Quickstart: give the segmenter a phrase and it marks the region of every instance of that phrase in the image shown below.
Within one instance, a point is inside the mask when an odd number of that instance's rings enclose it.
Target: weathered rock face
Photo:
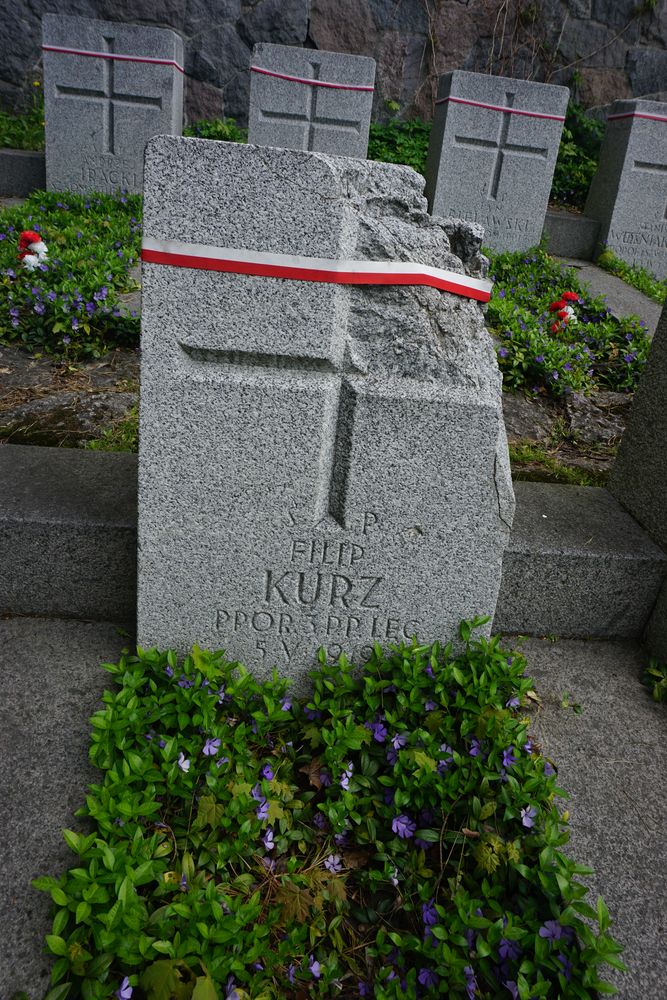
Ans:
[[[378,62],[374,118],[387,117],[386,101],[398,102],[402,113],[417,113],[430,118],[438,76],[455,68],[555,83],[569,83],[577,70],[576,96],[585,104],[599,104],[659,90],[667,69],[667,4],[661,3],[643,13],[637,0],[539,0],[534,4],[510,0],[502,27],[497,22],[498,0],[373,0],[87,0],[61,0],[57,13],[169,27],[183,35],[186,52],[186,114],[189,120],[225,114],[245,124],[249,94],[249,64],[253,45],[261,41],[369,55]],[[19,107],[29,102],[41,70],[41,16],[54,8],[50,0],[36,0],[20,5],[20,17],[14,0],[0,0],[0,16],[7,27],[0,40],[0,104]]]

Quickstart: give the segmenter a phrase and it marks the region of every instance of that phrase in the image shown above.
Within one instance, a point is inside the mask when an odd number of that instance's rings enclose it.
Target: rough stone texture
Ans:
[[[575,97],[586,106],[645,93],[643,66],[654,67],[663,57],[667,35],[667,5],[661,3],[640,13],[637,0],[607,0],[592,5],[592,15],[586,15],[587,0],[574,6],[567,0],[539,0],[533,5],[509,3],[503,27],[499,31],[497,0],[448,0],[432,4],[416,0],[244,0],[93,0],[63,0],[57,5],[59,13],[170,27],[184,37],[187,69],[186,100],[188,120],[225,114],[245,124],[248,108],[250,55],[254,44],[264,41],[372,56],[378,63],[374,118],[386,119],[391,114],[385,102],[399,102],[402,113],[431,117],[438,77],[454,68],[570,84]],[[0,103],[8,106],[29,105],[40,70],[40,18],[45,11],[53,11],[53,0],[36,0],[20,5],[20,17],[14,0],[0,0],[0,15],[7,28],[0,39]],[[563,73],[557,66],[577,62]]]
[[[546,239],[546,247],[550,254],[570,257],[582,260],[591,260],[594,254],[599,226],[599,222],[578,213],[557,209],[550,209],[546,214],[542,236]]]
[[[606,900],[613,922],[611,933],[625,948],[622,958],[630,969],[625,974],[602,965],[601,978],[617,985],[619,1000],[654,1000],[667,994],[667,966],[664,947],[667,871],[667,856],[664,833],[667,816],[664,792],[664,777],[667,761],[664,736],[667,713],[664,705],[653,703],[647,690],[638,680],[647,659],[633,643],[528,640],[522,647],[542,705],[533,713],[532,731],[545,753],[558,767],[558,785],[571,796],[563,805],[569,810],[571,838],[565,849],[571,857],[594,868],[594,874],[585,880],[590,887],[589,900],[594,906],[598,893]],[[563,696],[568,693],[569,705],[579,704],[581,713],[563,707]]]
[[[616,417],[605,412],[597,406],[594,400],[580,393],[572,392],[566,398],[566,408],[570,423],[570,429],[577,440],[588,445],[602,444],[609,445],[619,441],[624,429],[623,423]]]
[[[76,862],[62,836],[62,828],[84,831],[74,812],[84,803],[87,784],[100,776],[88,763],[89,716],[101,706],[100,699],[105,688],[111,687],[111,676],[99,666],[103,662],[117,661],[126,642],[113,625],[20,618],[0,621],[0,752],[3,762],[0,780],[0,828],[3,832],[2,864],[4,889],[0,897],[0,915],[3,931],[0,941],[0,998],[8,1000],[20,989],[36,1000],[47,994],[53,959],[44,954],[44,934],[50,933],[52,903],[48,894],[32,889],[30,881],[40,875],[59,875]]]
[[[7,197],[26,197],[34,190],[45,188],[45,154],[41,152],[7,149],[0,149],[0,195]]]
[[[597,171],[592,181],[585,207],[585,214],[600,221],[598,239],[601,248],[605,246],[630,264],[644,267],[660,278],[667,277],[667,104],[647,101],[615,101],[608,119]],[[650,120],[640,114],[663,117],[662,121]],[[614,118],[618,114],[626,117]]]
[[[637,47],[629,50],[626,59],[626,67],[633,94],[640,95],[664,90],[667,77],[667,51],[655,49],[647,51],[644,47]]]
[[[142,162],[145,143],[151,136],[161,133],[181,134],[183,107],[183,75],[174,66],[44,52],[44,80],[47,189],[54,190],[115,192],[118,188],[141,193],[143,180]],[[158,59],[173,60],[183,67],[183,46],[181,38],[170,30],[52,14],[46,14],[43,20],[43,43],[48,45]]]
[[[651,540],[643,530],[605,489],[526,482],[514,482],[517,510],[509,545],[504,557],[502,585],[493,627],[495,632],[536,635],[553,634],[572,637],[639,638],[651,612],[667,569],[667,556]]]
[[[65,449],[5,445],[0,448],[0,613],[37,614],[133,622],[136,605],[135,531],[136,527],[136,457],[128,454],[87,452]]]
[[[644,643],[649,653],[664,663],[667,658],[667,581],[663,586],[648,623],[644,635]]]
[[[362,91],[297,82],[258,72],[263,69],[285,76],[337,84],[341,87],[364,86],[373,87],[375,76],[375,61],[366,57],[273,44],[259,43],[253,49],[251,78],[248,140],[252,144],[320,152],[346,156],[366,157],[374,91]]]
[[[563,122],[497,111],[456,101],[471,101],[498,107],[564,116],[569,95],[566,88],[454,70],[441,79],[429,147],[426,169],[429,209],[433,215],[462,217],[480,223],[485,231],[484,243],[497,251],[526,249],[538,243],[542,232]]]
[[[632,411],[624,434],[610,482],[610,490],[662,548],[667,550],[667,464],[665,460],[665,442],[667,435],[667,411],[665,407],[667,396],[667,307],[665,307],[654,338],[647,365],[635,395]],[[667,659],[667,629],[664,618],[667,594],[663,594],[648,630],[651,648],[663,659]]]
[[[263,675],[275,665],[301,681],[317,647],[325,643],[334,656],[343,647],[357,657],[373,638],[384,642],[415,633],[426,639],[454,637],[460,618],[495,608],[503,552],[514,511],[495,353],[478,303],[422,287],[350,287],[148,265],[144,265],[139,518],[139,631],[142,644],[222,646]],[[441,224],[427,216],[421,178],[409,168],[289,150],[159,137],[147,149],[144,230],[146,237],[328,258],[414,260],[463,271]]]
[[[530,400],[521,393],[504,391],[502,396],[504,420],[509,444],[521,441],[529,441],[542,442],[549,440],[552,432],[557,411],[549,399],[538,399]]]
[[[593,297],[603,296],[608,311],[619,319],[632,315],[637,316],[649,335],[653,336],[661,315],[662,307],[640,291],[618,277],[586,260],[572,259],[568,256],[558,258],[566,268],[574,268],[579,281],[587,287]]]

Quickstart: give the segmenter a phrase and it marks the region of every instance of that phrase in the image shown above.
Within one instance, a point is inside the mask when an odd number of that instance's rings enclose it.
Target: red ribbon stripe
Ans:
[[[172,66],[184,75],[185,69],[173,60],[157,58],[136,56],[89,50],[81,50],[65,47],[60,47],[43,44],[41,50],[61,54],[107,59],[119,61],[133,62],[160,65]]]
[[[662,122],[667,122],[667,116],[652,115],[648,113],[632,111],[613,115],[608,115],[607,120],[616,120],[628,118],[639,118]]]
[[[558,121],[565,121],[565,116],[555,115],[488,104],[472,100],[450,96],[445,98],[437,99],[435,105],[449,102],[481,108],[508,114]]]
[[[289,75],[270,70],[265,68],[251,65],[250,71],[275,78],[312,86],[318,86],[333,89],[338,89],[356,91],[373,92],[375,88],[371,85],[359,85],[345,84],[330,82],[309,78],[303,78]]]
[[[489,302],[492,284],[488,281],[429,266],[407,262],[386,262],[318,259],[302,256],[251,251],[189,244],[168,240],[155,240],[145,236],[140,257],[144,262],[177,267],[295,280],[354,285],[416,285],[432,287],[482,302]]]

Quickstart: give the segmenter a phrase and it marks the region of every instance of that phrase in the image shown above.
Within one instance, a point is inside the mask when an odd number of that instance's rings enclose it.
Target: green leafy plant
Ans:
[[[606,486],[608,474],[566,465],[544,447],[530,442],[521,442],[509,445],[509,450],[513,481],[544,481],[583,486]]]
[[[119,451],[136,453],[138,449],[138,427],[139,419],[137,405],[130,409],[125,417],[111,427],[106,429],[99,438],[86,442],[86,448],[91,450],[104,451]]]
[[[667,280],[659,280],[647,270],[636,265],[630,265],[616,256],[611,250],[605,249],[596,260],[597,265],[617,276],[643,293],[658,303],[663,304],[667,299]]]
[[[550,193],[550,200],[558,204],[583,209],[591,182],[596,170],[602,140],[604,133],[604,123],[587,115],[582,106],[570,101],[568,106]]]
[[[23,205],[0,212],[0,343],[72,359],[100,356],[114,346],[134,346],[138,342],[139,318],[121,310],[119,294],[137,287],[129,272],[139,259],[141,226],[141,197],[134,195],[79,195],[50,192],[34,192]],[[35,230],[48,246],[48,258],[34,270],[27,270],[17,258],[18,238],[22,230]]]
[[[385,162],[407,164],[424,175],[431,127],[431,123],[416,118],[405,122],[395,118],[384,124],[371,122],[368,151],[368,158]]]
[[[656,658],[650,658],[642,679],[645,684],[650,687],[653,700],[660,702],[667,701],[667,664],[660,663]]]
[[[642,324],[637,318],[616,319],[609,311],[601,298],[591,298],[580,286],[572,268],[564,271],[558,263],[541,249],[536,248],[527,252],[490,254],[494,289],[488,308],[488,323],[500,342],[496,352],[505,387],[558,396],[574,391],[586,392],[594,388],[628,391],[634,390],[645,365],[651,343]],[[567,310],[560,308],[559,296],[569,296],[574,318],[560,317]]]
[[[14,114],[0,110],[0,148],[9,148],[25,150],[43,150],[45,145],[44,128],[44,108],[40,81],[34,81],[34,94],[32,106],[27,112],[20,114]]]
[[[235,120],[231,119],[203,119],[195,122],[183,129],[184,136],[206,139],[239,142],[243,143],[247,142],[247,129],[237,126]]]
[[[558,807],[555,769],[530,735],[526,710],[534,696],[522,656],[503,649],[498,639],[473,641],[472,632],[481,620],[461,624],[462,651],[414,642],[384,652],[377,646],[362,669],[353,669],[344,657],[332,665],[322,650],[309,697],[297,702],[277,677],[259,685],[240,665],[194,647],[181,664],[173,652],[143,651],[106,666],[120,687],[104,696],[105,708],[94,715],[90,760],[103,774],[90,788],[78,829],[63,834],[77,861],[61,879],[43,876],[33,884],[51,895],[56,913],[46,946],[55,959],[49,1000],[144,997],[148,1000],[295,1000],[307,996],[352,998],[485,997],[593,997],[614,988],[599,980],[598,967],[605,962],[623,969],[603,900],[590,907],[578,878],[589,872],[562,852],[569,835]]]

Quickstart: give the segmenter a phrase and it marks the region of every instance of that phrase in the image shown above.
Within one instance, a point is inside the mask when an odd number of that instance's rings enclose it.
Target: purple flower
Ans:
[[[65,345],[69,345],[71,342],[71,338],[69,335],[65,335],[64,337],[63,335],[62,341]]]
[[[287,973],[288,980],[293,986],[295,979],[295,967],[293,963],[291,963],[288,968]]]
[[[342,870],[343,866],[339,855],[335,854],[330,854],[326,859],[323,866],[330,872],[335,874]]]
[[[518,709],[520,706],[520,700],[517,695],[512,695],[507,701],[505,707],[507,708]]]
[[[438,921],[438,917],[433,898],[426,903],[422,904],[422,917],[424,925],[428,927],[435,925]]]
[[[412,837],[416,830],[416,823],[403,813],[392,820],[392,831],[402,839],[408,839]]]
[[[251,796],[254,800],[259,802],[264,801],[264,796],[260,784],[257,782],[251,791]]]
[[[42,315],[45,311],[45,307],[43,303],[41,302],[37,302],[34,306],[34,312],[38,314],[38,315]]]
[[[540,937],[553,942],[554,941],[560,940],[563,934],[563,929],[557,920],[550,920],[545,922],[538,932]]]
[[[532,753],[534,748],[533,743],[530,737],[525,741],[523,748],[525,753]]]
[[[544,775],[548,777],[552,776],[556,774],[556,770],[555,769],[550,762],[545,760],[544,765]]]
[[[474,971],[471,966],[466,966],[464,969],[464,973],[466,977],[466,989],[469,1000],[473,1000],[477,989],[477,984]]]
[[[504,749],[503,752],[502,764],[503,768],[511,768],[517,761],[517,757],[513,754],[514,746],[510,744],[509,748]]]
[[[571,981],[572,965],[567,956],[562,953],[558,953],[557,960],[563,965],[563,971],[562,973],[567,982]]]
[[[348,762],[347,768],[343,772],[343,774],[340,780],[340,787],[344,789],[344,790],[348,790],[349,786],[349,782],[352,777],[353,771],[354,770],[352,762]]]
[[[545,358],[543,354],[540,354],[535,356],[535,362],[540,364],[544,362]]]
[[[190,760],[185,758],[183,753],[181,752],[178,759],[178,765],[181,770],[186,773],[190,770]]]
[[[331,786],[332,782],[330,772],[326,769],[321,769],[319,776],[320,783],[322,787],[327,787]]]
[[[516,982],[512,981],[505,981],[503,984],[505,988],[509,991],[513,1000],[519,1000],[519,995],[518,988]]]
[[[126,976],[121,982],[118,989],[116,990],[115,995],[119,1000],[130,1000],[133,993],[133,988],[129,983],[129,978]]]
[[[417,978],[420,984],[426,987],[434,987],[438,985],[439,981],[439,976],[434,972],[426,968],[420,968]]]
[[[218,738],[208,738],[205,743],[203,749],[202,753],[207,756],[215,756],[221,745],[221,740]]]
[[[309,969],[312,975],[315,979],[319,979],[321,976],[321,967],[319,962],[314,959],[314,956],[311,955],[309,959]]]
[[[359,997],[363,998],[371,996],[370,990],[370,986],[366,983],[362,981],[358,981],[357,987]]]
[[[192,680],[188,679],[184,673],[182,673],[178,682],[178,686],[185,689],[192,688],[194,683]]]
[[[328,826],[328,820],[321,812],[317,812],[314,816],[312,821],[314,826],[321,830],[325,830]]]
[[[436,702],[432,700],[427,700],[425,703],[424,708],[426,712],[430,712],[435,710],[439,707]]]
[[[374,740],[382,744],[387,738],[388,733],[386,728],[382,721],[379,721],[374,723],[369,724],[368,728],[372,731]]]
[[[395,751],[397,751],[406,745],[407,741],[406,735],[402,733],[396,733],[391,739],[391,743]]]
[[[173,677],[174,673],[174,672],[171,666],[167,665],[165,668],[165,673],[168,678],[169,678]]]
[[[292,707],[292,701],[286,696],[281,703],[281,710],[284,712],[290,711]]]
[[[183,873],[181,877],[180,883],[180,887],[181,891],[186,892],[189,890],[189,887],[185,873]]]
[[[269,804],[267,800],[263,799],[260,803],[256,811],[256,814],[259,821],[262,822],[268,819],[269,811]]]
[[[507,356],[509,353],[508,349],[504,347],[502,347],[498,349],[498,355],[503,358]]]
[[[521,817],[522,825],[527,828],[532,828],[534,825],[534,820],[537,814],[537,809],[531,806],[530,807],[522,808],[520,813]]]
[[[216,768],[219,768],[224,765],[224,764],[229,763],[229,758],[225,756],[221,756],[216,762]]]
[[[471,746],[469,751],[469,755],[473,757],[479,756],[481,753],[481,744],[479,740],[474,737],[471,742]]]
[[[274,779],[274,773],[272,768],[270,764],[267,764],[262,767],[261,774],[265,780],[270,781]]]
[[[311,721],[315,721],[321,718],[321,712],[317,710],[311,709],[309,707],[305,707],[304,712],[307,718]]]
[[[499,956],[502,961],[512,961],[518,959],[521,953],[521,949],[517,943],[509,939],[501,938],[500,941],[498,950]]]

